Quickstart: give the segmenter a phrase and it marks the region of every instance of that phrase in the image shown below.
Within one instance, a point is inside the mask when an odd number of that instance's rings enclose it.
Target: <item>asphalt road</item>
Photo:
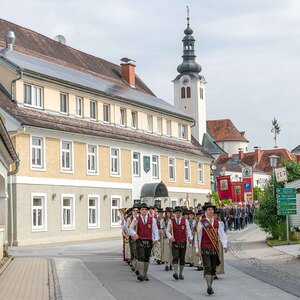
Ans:
[[[220,276],[214,283],[215,294],[211,296],[206,295],[206,286],[202,271],[198,271],[192,267],[186,267],[184,271],[185,281],[175,281],[172,277],[172,271],[165,271],[163,265],[158,265],[152,260],[149,271],[150,275],[150,282],[139,282],[126,264],[121,259],[121,240],[92,242],[81,244],[56,245],[31,248],[27,247],[17,247],[10,250],[11,254],[15,256],[41,256],[51,258],[56,268],[55,272],[59,286],[57,298],[77,300],[75,299],[109,299],[130,300],[141,299],[145,300],[160,299],[201,299],[206,298],[238,300],[268,299],[277,300],[300,299],[300,261],[265,245],[263,241],[263,234],[254,226],[242,232],[229,233],[231,253],[225,254],[225,274]]]

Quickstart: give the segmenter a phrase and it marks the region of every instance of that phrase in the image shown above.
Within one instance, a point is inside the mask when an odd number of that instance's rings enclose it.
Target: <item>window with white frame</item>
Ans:
[[[42,107],[42,88],[37,86],[26,84],[24,84],[24,102],[25,104],[40,108]]]
[[[70,229],[74,229],[75,227],[75,209],[74,196],[67,196],[63,195],[62,198],[62,228],[63,230]]]
[[[83,113],[83,109],[82,109],[83,107],[82,102],[82,98],[80,97],[76,97],[75,100],[75,115],[79,117],[82,117]]]
[[[175,181],[175,174],[176,170],[175,165],[175,159],[173,158],[169,158],[169,181]]]
[[[157,134],[161,135],[162,133],[162,119],[161,118],[157,118]]]
[[[112,197],[111,202],[111,226],[120,226],[121,222],[121,216],[119,210],[121,206],[121,198],[119,197]]]
[[[97,102],[93,100],[90,100],[90,119],[95,120],[97,120]]]
[[[185,182],[190,182],[190,161],[186,160],[184,162],[184,178]]]
[[[120,153],[119,149],[113,148],[111,148],[111,175],[120,175]]]
[[[110,122],[110,105],[108,104],[103,104],[103,121],[106,122]]]
[[[60,93],[60,112],[66,114],[68,113],[68,95],[64,93]]]
[[[47,228],[46,209],[46,196],[45,194],[41,195],[37,195],[33,194],[32,197],[32,231],[45,231]]]
[[[138,116],[136,111],[131,111],[131,127],[136,129],[137,127],[137,116]]]
[[[44,138],[32,136],[31,139],[31,168],[34,169],[44,169]]]
[[[180,124],[179,122],[178,127],[178,137],[181,139],[185,139],[187,138],[186,129],[186,125]]]
[[[140,153],[134,152],[133,153],[133,176],[140,176]]]
[[[203,183],[204,179],[203,181],[203,163],[199,162],[198,163],[198,182]]]
[[[152,177],[155,178],[159,178],[159,157],[154,155],[152,157]]]
[[[171,136],[171,122],[172,121],[168,120],[166,122],[166,134],[167,136]]]
[[[97,155],[97,146],[93,145],[87,145],[87,155],[88,173],[92,173],[96,174],[97,172],[97,160],[98,162]]]
[[[99,212],[99,197],[97,196],[88,196],[88,228],[98,228],[100,227]]]
[[[171,207],[174,209],[178,204],[178,200],[176,199],[171,199]]]
[[[72,146],[72,142],[64,141],[62,141],[61,144],[61,169],[64,171],[72,171],[73,169],[73,159]]]
[[[149,132],[153,132],[153,119],[152,115],[147,115],[147,131]]]
[[[126,126],[126,110],[125,108],[121,108],[120,111],[120,125],[122,126]]]

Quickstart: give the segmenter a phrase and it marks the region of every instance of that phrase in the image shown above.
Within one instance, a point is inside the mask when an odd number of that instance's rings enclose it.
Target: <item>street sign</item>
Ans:
[[[292,188],[277,188],[277,214],[280,215],[288,215],[297,214],[296,194],[296,189]]]
[[[276,189],[277,193],[291,193],[296,194],[296,189],[294,188],[278,188]]]
[[[279,210],[277,211],[277,215],[292,215],[297,214],[297,210],[296,210],[292,209],[294,210]]]

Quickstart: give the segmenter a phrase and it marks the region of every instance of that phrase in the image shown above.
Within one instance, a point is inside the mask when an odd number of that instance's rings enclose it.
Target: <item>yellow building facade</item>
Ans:
[[[48,48],[43,53],[36,47],[29,49],[17,39],[22,35],[29,39],[45,39],[45,37],[13,24],[2,22],[1,25],[14,30],[16,37],[16,41],[12,51],[5,51],[4,42],[0,62],[0,116],[6,120],[12,141],[20,158],[20,169],[11,179],[11,197],[9,204],[10,217],[8,225],[10,244],[21,245],[86,240],[120,236],[120,208],[131,207],[134,203],[139,202],[142,188],[145,184],[162,182],[168,189],[168,197],[159,200],[162,207],[184,205],[188,197],[191,207],[204,202],[211,188],[210,175],[210,166],[212,158],[191,135],[194,119],[154,95],[135,74],[134,84],[127,82],[129,78],[115,77],[117,70],[122,74],[122,67],[97,59],[90,68],[86,67],[90,59],[90,55],[80,53],[87,63],[79,67],[78,61],[62,61],[62,56],[69,51],[70,55],[76,50],[46,38]],[[103,71],[101,64],[105,64]]]

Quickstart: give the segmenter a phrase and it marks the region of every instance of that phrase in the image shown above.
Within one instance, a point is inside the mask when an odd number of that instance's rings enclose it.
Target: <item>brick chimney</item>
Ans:
[[[255,151],[255,159],[257,163],[261,160],[262,154],[262,152],[261,147],[256,146],[254,147]]]
[[[244,156],[244,153],[243,148],[240,148],[238,149],[239,153],[238,151],[239,157],[240,162],[243,158]]]
[[[134,88],[135,86],[135,68],[136,66],[133,60],[125,58],[123,58],[121,59],[122,75],[123,79],[132,87]]]

